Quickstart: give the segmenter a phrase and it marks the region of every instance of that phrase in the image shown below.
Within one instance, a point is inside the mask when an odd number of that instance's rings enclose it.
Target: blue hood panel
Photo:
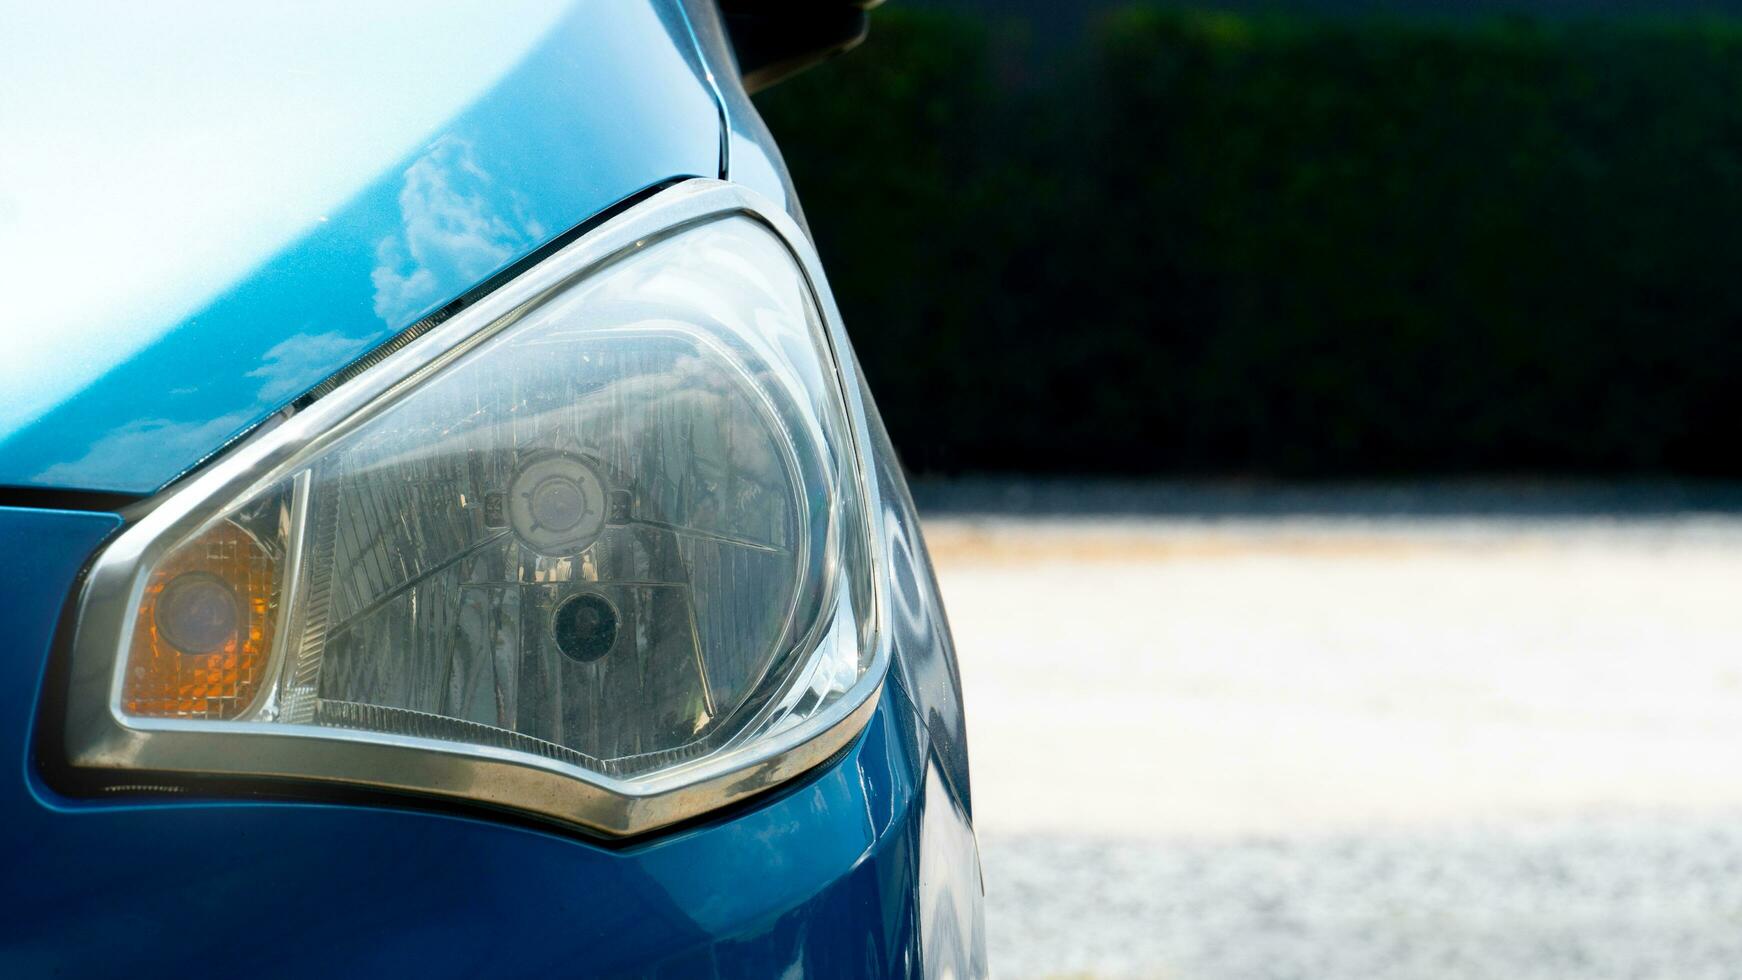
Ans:
[[[58,48],[56,30],[84,39],[71,57],[25,56],[0,71],[0,88],[28,96],[18,112],[0,113],[0,144],[35,148],[0,162],[0,272],[22,277],[6,291],[40,294],[7,328],[10,353],[0,368],[0,485],[143,493],[154,491],[367,351],[610,205],[671,177],[720,175],[721,111],[680,11],[654,0],[587,0],[569,5],[527,0],[525,11],[412,4],[403,21],[342,6],[263,28],[259,19],[227,23],[222,4],[197,25],[152,13],[132,29],[161,35],[129,36],[114,24],[27,24],[8,47]]]

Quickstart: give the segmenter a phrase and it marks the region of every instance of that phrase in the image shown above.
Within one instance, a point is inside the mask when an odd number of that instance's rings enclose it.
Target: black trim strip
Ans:
[[[0,507],[8,507],[113,513],[144,499],[148,495],[119,492],[81,490],[46,487],[0,486]]]

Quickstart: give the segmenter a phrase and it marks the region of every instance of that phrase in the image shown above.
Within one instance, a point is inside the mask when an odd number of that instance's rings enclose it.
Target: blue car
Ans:
[[[777,153],[746,94],[857,42],[868,26],[864,0],[600,0],[456,4],[298,4],[9,9],[0,85],[0,261],[10,308],[0,362],[1,750],[12,763],[0,783],[0,976],[984,976],[980,873],[955,656],[911,501]]]

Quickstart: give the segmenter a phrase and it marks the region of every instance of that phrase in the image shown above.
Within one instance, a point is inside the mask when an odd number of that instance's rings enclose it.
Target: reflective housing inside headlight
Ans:
[[[109,697],[115,722],[130,733],[201,733],[224,739],[257,731],[447,747],[566,773],[632,793],[638,780],[673,787],[770,756],[838,718],[876,689],[874,594],[859,446],[828,328],[806,272],[780,234],[747,213],[728,213],[669,234],[643,236],[587,270],[523,300],[459,340],[424,337],[374,369],[403,376],[301,445],[278,430],[260,438],[287,443],[240,496],[186,507],[167,532],[123,550],[137,553]],[[176,765],[172,749],[131,755]]]

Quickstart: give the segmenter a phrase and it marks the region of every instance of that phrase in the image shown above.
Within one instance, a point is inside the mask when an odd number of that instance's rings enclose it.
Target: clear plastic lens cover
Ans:
[[[629,781],[670,773],[697,761],[752,748],[844,699],[873,667],[872,587],[857,453],[826,331],[806,278],[785,243],[759,221],[735,215],[652,240],[516,310],[391,391],[141,570],[111,702],[124,721],[227,722],[407,736],[512,753]]]

